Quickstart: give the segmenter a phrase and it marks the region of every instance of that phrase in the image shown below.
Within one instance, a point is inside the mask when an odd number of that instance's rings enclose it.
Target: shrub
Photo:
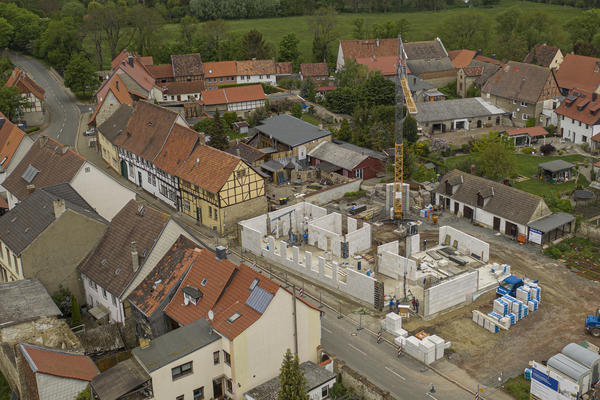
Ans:
[[[25,132],[29,134],[30,133],[32,133],[40,130],[40,126],[35,126],[31,128],[28,128]]]
[[[535,149],[532,147],[526,147],[522,149],[521,152],[525,154],[530,154],[535,152]]]
[[[556,151],[556,149],[552,144],[548,143],[540,147],[540,151],[544,154],[542,155],[548,155]]]
[[[79,306],[77,300],[75,296],[71,296],[71,326],[73,327],[78,326],[82,324],[81,314]]]
[[[558,153],[560,155],[564,154],[563,153],[563,150],[559,150]]]
[[[555,246],[551,246],[544,251],[544,254],[551,258],[555,259],[559,259],[562,255],[562,252]]]

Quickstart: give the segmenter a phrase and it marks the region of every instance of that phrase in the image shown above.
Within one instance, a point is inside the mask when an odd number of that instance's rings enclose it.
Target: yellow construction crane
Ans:
[[[396,92],[395,125],[395,166],[394,170],[395,174],[394,181],[394,218],[400,220],[403,218],[403,194],[402,190],[403,186],[403,160],[404,156],[403,137],[403,124],[406,117],[405,112],[405,106],[409,114],[417,114],[417,108],[411,93],[408,83],[406,71],[406,57],[401,36],[398,35],[397,77]]]

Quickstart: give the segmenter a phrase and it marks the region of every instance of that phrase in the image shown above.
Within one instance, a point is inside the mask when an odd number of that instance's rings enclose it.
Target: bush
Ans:
[[[526,123],[526,127],[532,127],[536,126],[537,121],[536,118],[532,117],[531,117],[527,119]]]
[[[333,399],[341,398],[342,397],[346,394],[347,390],[346,389],[340,382],[336,382],[333,386],[330,391],[330,394]]]
[[[78,326],[82,324],[81,314],[79,306],[77,300],[75,296],[71,296],[71,326],[74,327]]]
[[[30,133],[32,133],[40,130],[40,126],[35,126],[31,128],[28,128],[25,132],[29,134]]]
[[[550,246],[552,247],[548,247],[544,252],[545,255],[549,257],[554,259],[558,259],[562,256],[562,252],[555,246]]]
[[[279,87],[290,90],[298,89],[301,87],[302,81],[298,80],[288,79],[284,79],[279,82]]]
[[[556,149],[552,144],[548,143],[540,147],[540,151],[544,154],[542,155],[548,155],[556,151]]]
[[[526,147],[521,150],[522,153],[527,154],[535,153],[535,148],[531,147]]]

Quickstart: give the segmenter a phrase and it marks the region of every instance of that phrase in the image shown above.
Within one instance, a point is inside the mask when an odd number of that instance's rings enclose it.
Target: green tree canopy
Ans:
[[[255,29],[252,29],[243,36],[241,41],[242,51],[242,59],[250,59],[254,58],[259,59],[266,59],[270,57],[271,51],[268,44],[264,40],[262,33]]]
[[[208,132],[210,136],[209,145],[220,150],[226,150],[229,146],[229,142],[226,133],[224,123],[220,116],[219,112],[217,111],[212,121],[209,132]]]
[[[278,400],[308,400],[308,396],[306,392],[306,381],[303,373],[299,364],[298,354],[292,355],[290,349],[286,350],[280,371],[280,388],[278,394]]]
[[[73,55],[81,50],[81,38],[79,32],[79,26],[74,17],[65,17],[60,19],[51,20],[48,25],[45,31],[41,36],[34,51],[35,56],[45,59],[58,69],[62,70],[66,66]]]
[[[482,13],[460,13],[445,19],[438,29],[438,36],[442,38],[445,46],[452,49],[486,49],[488,45],[488,41],[490,36],[490,22]]]
[[[335,135],[336,139],[342,140],[347,142],[351,140],[352,131],[351,130],[350,125],[347,119],[344,118],[341,123],[340,127],[337,131]]]
[[[291,108],[291,115],[299,119],[303,118],[302,117],[302,104],[300,103],[294,103]]]
[[[72,57],[64,72],[65,80],[65,84],[75,92],[81,92],[84,96],[94,90],[98,82],[95,76],[95,69],[87,57],[82,53],[78,53]]]
[[[10,44],[14,30],[14,28],[5,18],[1,17],[0,18],[0,48],[6,48]]]
[[[515,170],[514,165],[513,142],[505,136],[500,135],[498,131],[491,131],[478,140],[474,142],[473,148],[472,152],[478,165],[479,169],[483,175],[491,179],[497,180],[512,176]]]
[[[18,115],[21,115],[21,110],[26,106],[27,102],[21,95],[19,89],[16,87],[0,87],[0,111],[10,120],[15,121]]]
[[[299,41],[295,33],[291,32],[284,36],[281,40],[279,44],[279,48],[278,61],[287,61],[292,62],[296,70],[300,55],[300,52],[298,47]]]
[[[308,100],[309,101],[313,102],[315,101],[316,91],[315,84],[312,79],[308,78],[307,78],[303,80],[301,87],[300,96]]]

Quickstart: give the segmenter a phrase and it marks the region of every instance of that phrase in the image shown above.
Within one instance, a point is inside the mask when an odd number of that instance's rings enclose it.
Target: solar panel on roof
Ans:
[[[263,289],[259,286],[256,286],[252,291],[246,302],[246,306],[247,305],[256,311],[261,314],[264,313],[270,302],[274,296],[270,293]]]
[[[23,174],[22,177],[27,183],[31,183],[32,181],[39,172],[36,168],[31,165],[29,165],[26,170]]]

